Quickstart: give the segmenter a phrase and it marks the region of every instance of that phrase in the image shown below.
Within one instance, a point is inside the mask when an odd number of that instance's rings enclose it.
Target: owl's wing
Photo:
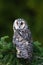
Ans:
[[[32,35],[30,29],[26,29],[25,32],[24,38],[25,36],[25,38],[28,42],[27,48],[28,52],[32,53],[33,49],[33,45],[32,42],[33,44]],[[31,54],[30,53],[30,55],[31,55]]]
[[[31,61],[30,62],[32,61],[32,57],[33,49],[33,43],[32,45],[33,42],[31,32],[28,28],[26,31],[27,35],[28,34],[26,38],[28,41],[28,46],[27,44],[26,48],[28,52],[29,57],[27,58]]]
[[[33,43],[31,32],[28,28],[26,31],[27,37],[26,35],[26,39],[27,39],[29,43]]]

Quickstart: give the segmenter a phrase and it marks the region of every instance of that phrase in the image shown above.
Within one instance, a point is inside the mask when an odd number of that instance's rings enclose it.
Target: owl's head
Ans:
[[[28,27],[26,21],[23,19],[16,19],[13,24],[13,29],[16,28],[14,29],[19,30],[26,29]]]

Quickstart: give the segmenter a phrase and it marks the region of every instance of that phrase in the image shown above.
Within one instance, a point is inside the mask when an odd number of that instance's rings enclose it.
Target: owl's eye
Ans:
[[[18,22],[15,23],[18,25]]]
[[[23,25],[23,22],[21,22],[21,25]]]

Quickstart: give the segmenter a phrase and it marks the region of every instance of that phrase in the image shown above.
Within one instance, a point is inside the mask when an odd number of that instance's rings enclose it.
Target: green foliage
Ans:
[[[0,40],[0,65],[27,65],[23,59],[18,59],[16,56],[16,50],[15,46],[13,46],[12,42],[10,42],[8,41],[9,37],[7,36],[3,36],[5,37],[1,37]],[[36,40],[33,44],[33,56],[31,65],[43,65],[43,48],[39,42],[37,41]],[[6,42],[6,40],[7,40],[7,41]],[[29,65],[29,64],[28,63],[28,65]]]
[[[11,42],[8,43],[5,41],[7,37],[7,41],[9,37],[7,36],[3,36],[5,37],[1,37],[0,44],[0,50],[1,52],[9,50],[13,47],[12,46]]]

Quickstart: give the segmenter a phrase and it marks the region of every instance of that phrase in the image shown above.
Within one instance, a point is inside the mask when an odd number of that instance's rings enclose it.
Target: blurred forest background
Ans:
[[[10,37],[12,40],[13,32],[13,28],[12,30],[13,26],[12,28],[14,20],[17,18],[22,18],[26,20],[27,20],[28,26],[30,27],[32,34],[34,42],[36,40],[37,40],[42,43],[43,43],[43,0],[0,0],[0,37],[4,36],[5,35],[11,36]]]

